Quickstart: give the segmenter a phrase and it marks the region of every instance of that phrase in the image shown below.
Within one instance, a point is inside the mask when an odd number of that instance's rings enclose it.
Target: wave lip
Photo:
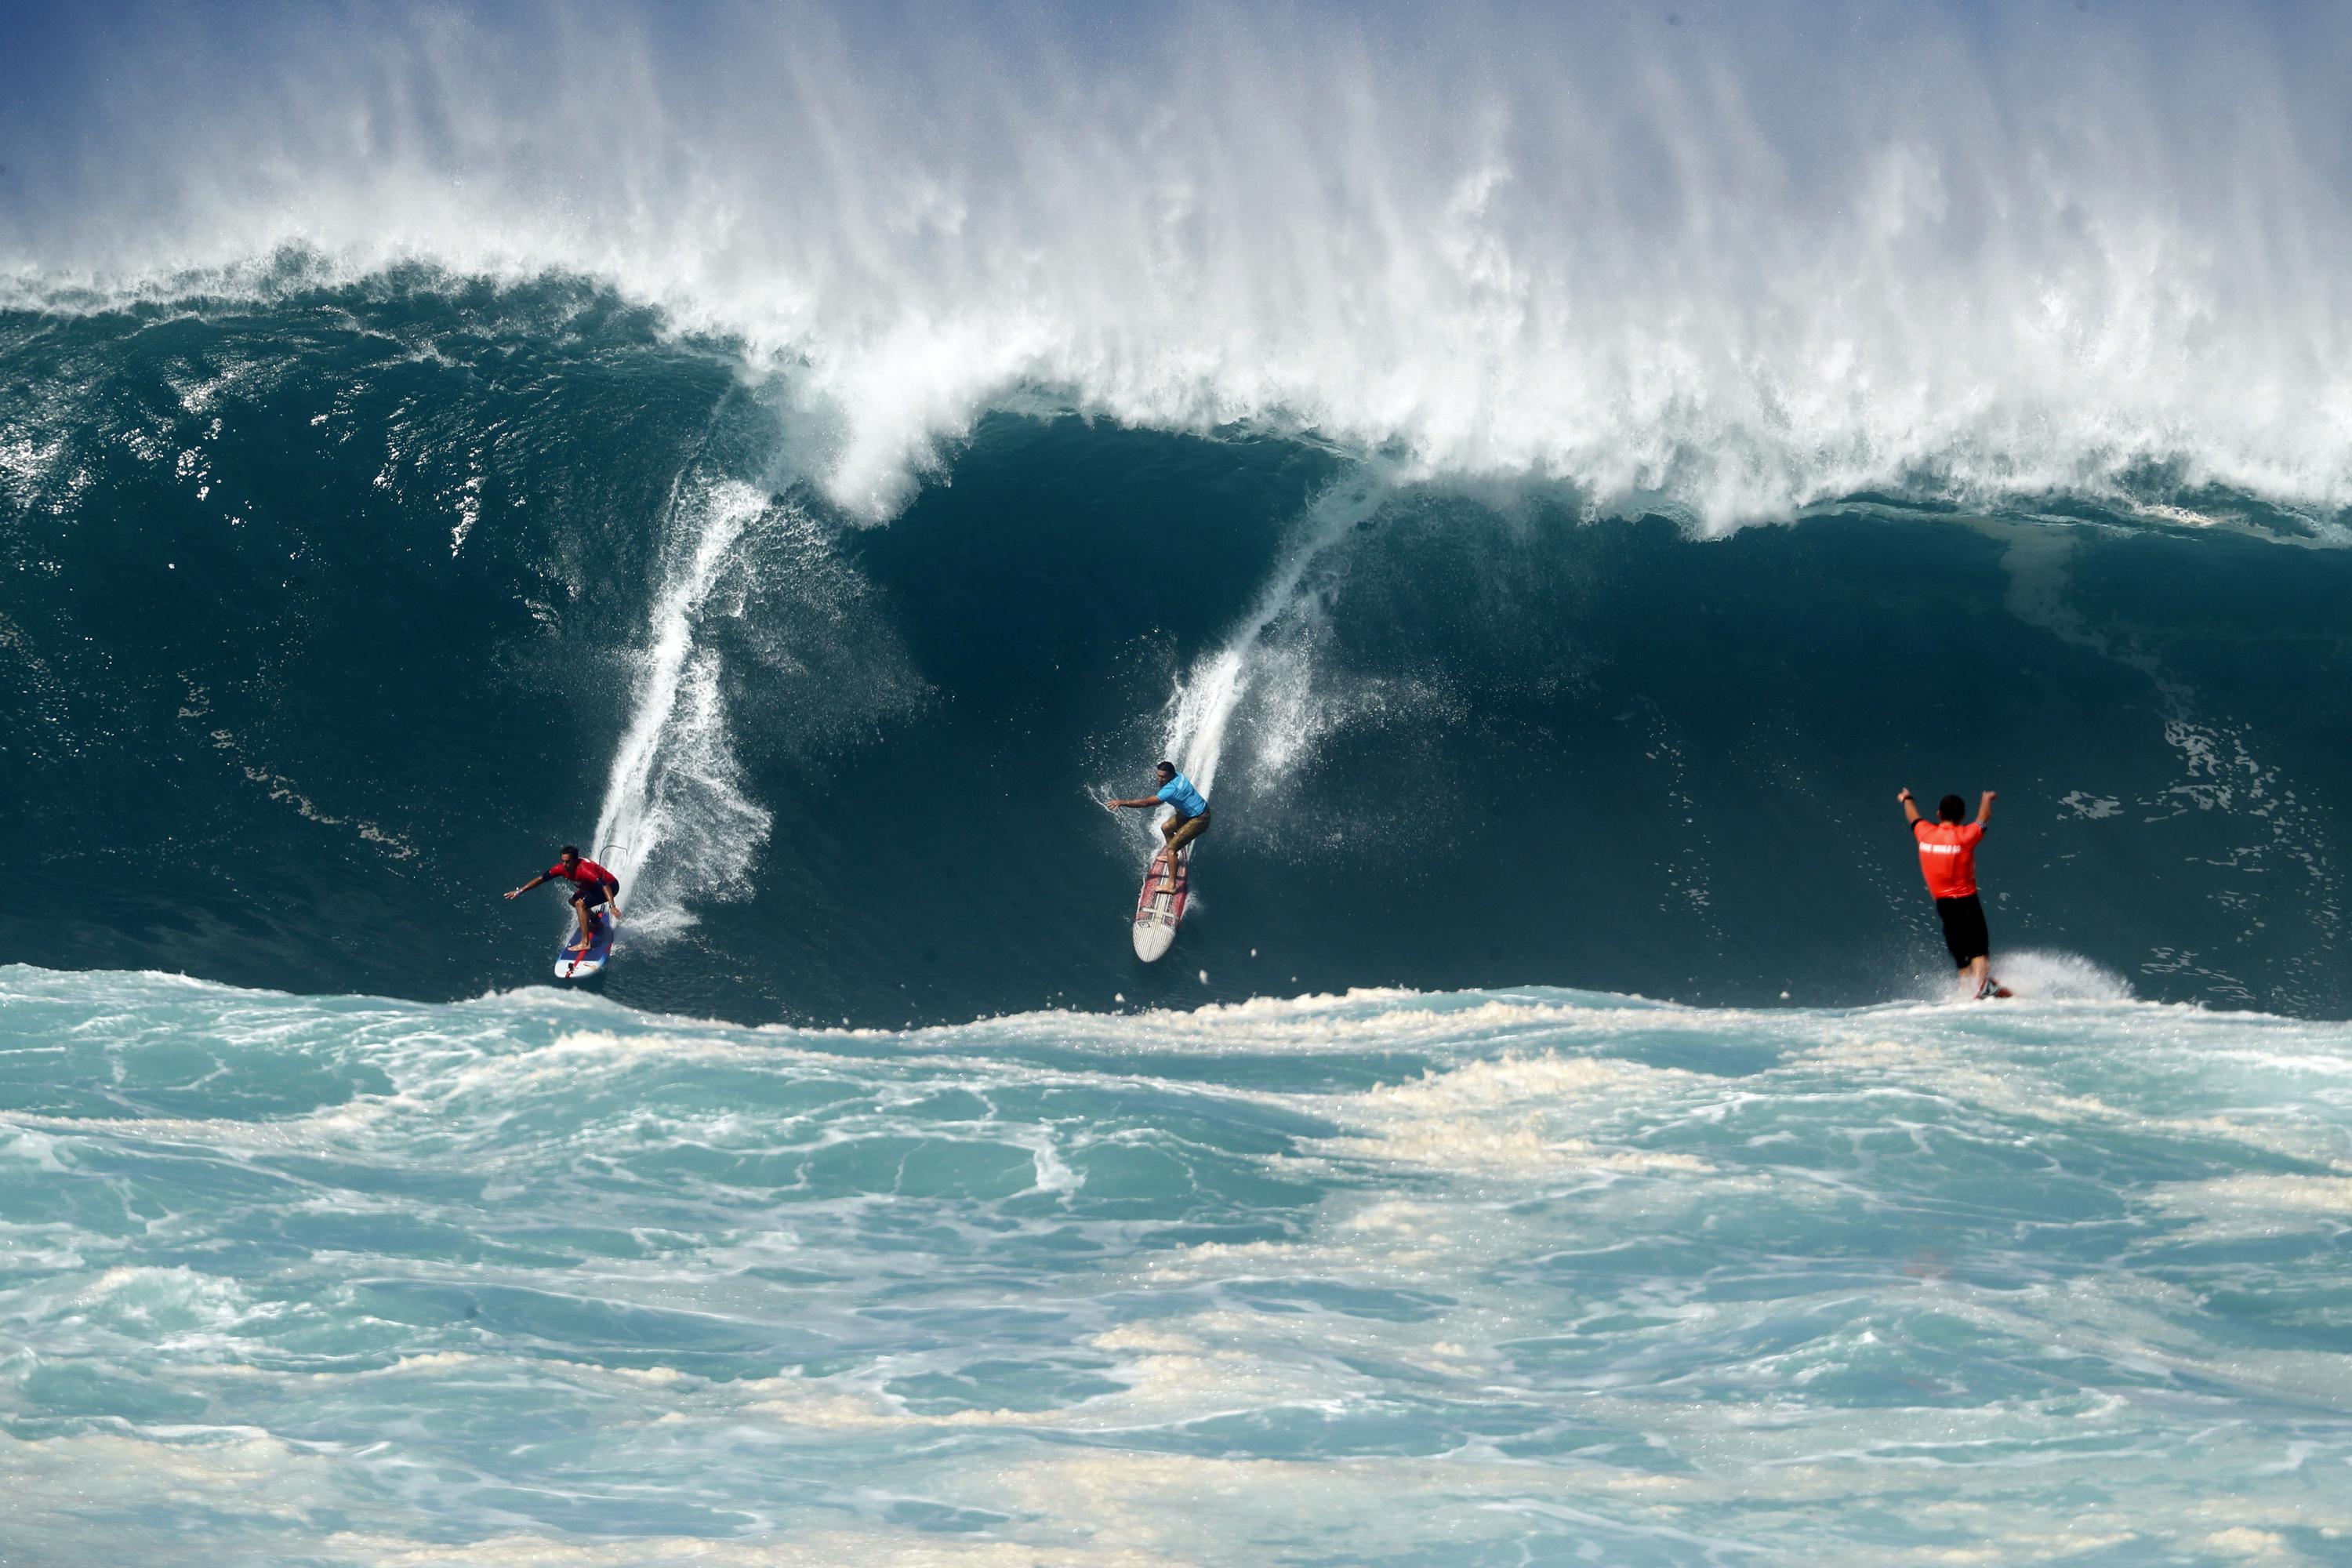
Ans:
[[[1802,5],[1575,18],[1475,8],[1443,32],[1402,13],[1130,16],[1081,38],[1044,17],[995,28],[940,17],[886,41],[860,13],[715,11],[686,39],[660,9],[613,5],[591,34],[562,13],[529,8],[438,26],[225,24],[199,37],[60,22],[7,127],[27,150],[0,221],[0,262],[23,299],[149,289],[192,270],[230,289],[281,277],[267,258],[291,243],[352,275],[429,258],[462,276],[585,275],[666,310],[679,329],[737,338],[835,416],[821,475],[838,503],[877,517],[899,510],[983,409],[1051,401],[1134,425],[1205,432],[1242,423],[1398,456],[1411,475],[1537,474],[1570,481],[1602,504],[1649,497],[1715,529],[1874,489],[1982,501],[2065,492],[2142,499],[2151,472],[2332,514],[2352,500],[2346,352],[2344,129],[2323,107],[2352,51],[2344,19],[2158,8],[2053,17],[2035,8],[1832,12]],[[116,91],[77,97],[101,49]]]

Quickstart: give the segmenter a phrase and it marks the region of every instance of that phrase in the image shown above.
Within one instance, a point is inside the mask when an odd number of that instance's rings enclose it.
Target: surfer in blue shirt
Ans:
[[[1179,871],[1178,852],[1206,831],[1212,819],[1206,796],[1168,760],[1157,763],[1158,789],[1153,795],[1128,800],[1106,801],[1106,809],[1131,808],[1150,809],[1165,803],[1174,811],[1161,826],[1167,847],[1167,887],[1173,891]]]

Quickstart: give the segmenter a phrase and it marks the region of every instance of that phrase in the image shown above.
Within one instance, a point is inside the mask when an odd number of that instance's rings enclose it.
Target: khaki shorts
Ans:
[[[1175,817],[1171,820],[1167,832],[1167,844],[1171,852],[1179,850],[1206,832],[1211,823],[1211,813],[1205,811],[1197,817]]]

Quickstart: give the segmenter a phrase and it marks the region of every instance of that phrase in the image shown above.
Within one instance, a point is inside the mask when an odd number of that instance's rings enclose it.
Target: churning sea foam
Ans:
[[[239,990],[173,976],[0,966],[0,1031],[23,1043],[0,1089],[0,1322],[17,1349],[0,1367],[12,1563],[645,1563],[1212,1564],[1271,1561],[1305,1538],[1328,1563],[1882,1562],[2335,1563],[2352,1531],[2337,1238],[2351,1208],[2345,1025],[2116,1001],[1713,1010],[1574,991],[1362,992],[1135,1015],[1033,1012],[924,1031],[742,1029],[538,989],[444,1005]]]
[[[1900,488],[1958,499],[2222,484],[2312,510],[2352,501],[2347,127],[2339,109],[2352,18],[2331,8],[1779,5],[1343,12],[1335,8],[970,11],[612,5],[578,9],[148,12],[30,28],[1,127],[0,270],[15,297],[51,304],[266,287],[288,273],[366,276],[417,261],[462,276],[584,273],[666,308],[677,327],[735,336],[834,414],[821,473],[837,502],[887,516],[986,408],[1034,398],[1150,426],[1310,429],[1425,473],[1547,475],[1611,497],[1664,498],[1709,530],[1863,489]]]

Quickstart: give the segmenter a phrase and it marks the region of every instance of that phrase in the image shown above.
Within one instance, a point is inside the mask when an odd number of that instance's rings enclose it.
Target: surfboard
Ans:
[[[567,929],[554,963],[553,971],[555,977],[562,980],[582,980],[599,973],[609,961],[619,921],[618,916],[608,910],[603,912],[585,952],[578,945],[576,928]]]
[[[1168,852],[1164,847],[1154,855],[1140,889],[1132,930],[1133,949],[1139,959],[1150,963],[1162,957],[1171,946],[1189,898],[1191,848],[1189,845],[1181,852],[1173,892],[1165,888],[1165,875]]]

